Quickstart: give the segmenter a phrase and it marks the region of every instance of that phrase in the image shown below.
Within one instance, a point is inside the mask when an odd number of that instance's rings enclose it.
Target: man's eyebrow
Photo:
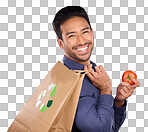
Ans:
[[[67,32],[66,35],[67,35],[71,34],[76,32]]]
[[[91,29],[88,27],[85,28],[81,30],[83,31],[87,29]]]
[[[68,32],[64,35],[68,35],[74,33],[77,33],[75,32]],[[87,29],[91,29],[88,27],[83,28],[81,31],[83,31]]]

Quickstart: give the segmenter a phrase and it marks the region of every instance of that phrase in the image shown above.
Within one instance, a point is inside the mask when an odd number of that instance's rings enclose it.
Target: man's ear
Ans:
[[[93,37],[94,40],[94,33],[92,28],[91,30]]]
[[[57,41],[59,45],[60,48],[64,49],[64,44],[62,40],[58,38]]]

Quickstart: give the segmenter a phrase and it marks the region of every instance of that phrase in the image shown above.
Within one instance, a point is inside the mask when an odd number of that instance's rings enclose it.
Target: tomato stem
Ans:
[[[130,79],[132,82],[131,77],[130,75],[129,77],[129,73],[127,77],[128,78],[124,78],[128,80],[128,83]]]

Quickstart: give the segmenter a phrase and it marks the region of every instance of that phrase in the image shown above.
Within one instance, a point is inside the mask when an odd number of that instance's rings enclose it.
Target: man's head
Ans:
[[[83,8],[79,6],[68,6],[64,8],[63,8],[57,12],[54,19],[52,25],[53,23],[53,28],[56,33],[58,38],[62,40],[62,32],[60,28],[60,27],[64,22],[73,17],[77,16],[85,18],[88,23],[90,27],[91,30],[91,27],[89,19],[87,13],[84,9],[85,8]]]
[[[89,61],[91,53],[93,49],[94,42],[94,38],[93,31],[90,24],[88,16],[86,12],[82,7],[78,6],[68,6],[64,8],[57,12],[53,21],[53,27],[56,33],[58,38],[57,41],[60,47],[63,48],[66,56],[75,61],[83,64],[87,64],[91,61]]]

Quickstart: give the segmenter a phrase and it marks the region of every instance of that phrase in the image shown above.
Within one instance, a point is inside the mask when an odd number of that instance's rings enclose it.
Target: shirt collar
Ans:
[[[64,65],[68,67],[69,69],[74,70],[84,70],[84,65],[77,62],[69,58],[64,55],[63,60]],[[96,65],[96,64],[91,61],[89,62],[92,64],[93,70]]]

